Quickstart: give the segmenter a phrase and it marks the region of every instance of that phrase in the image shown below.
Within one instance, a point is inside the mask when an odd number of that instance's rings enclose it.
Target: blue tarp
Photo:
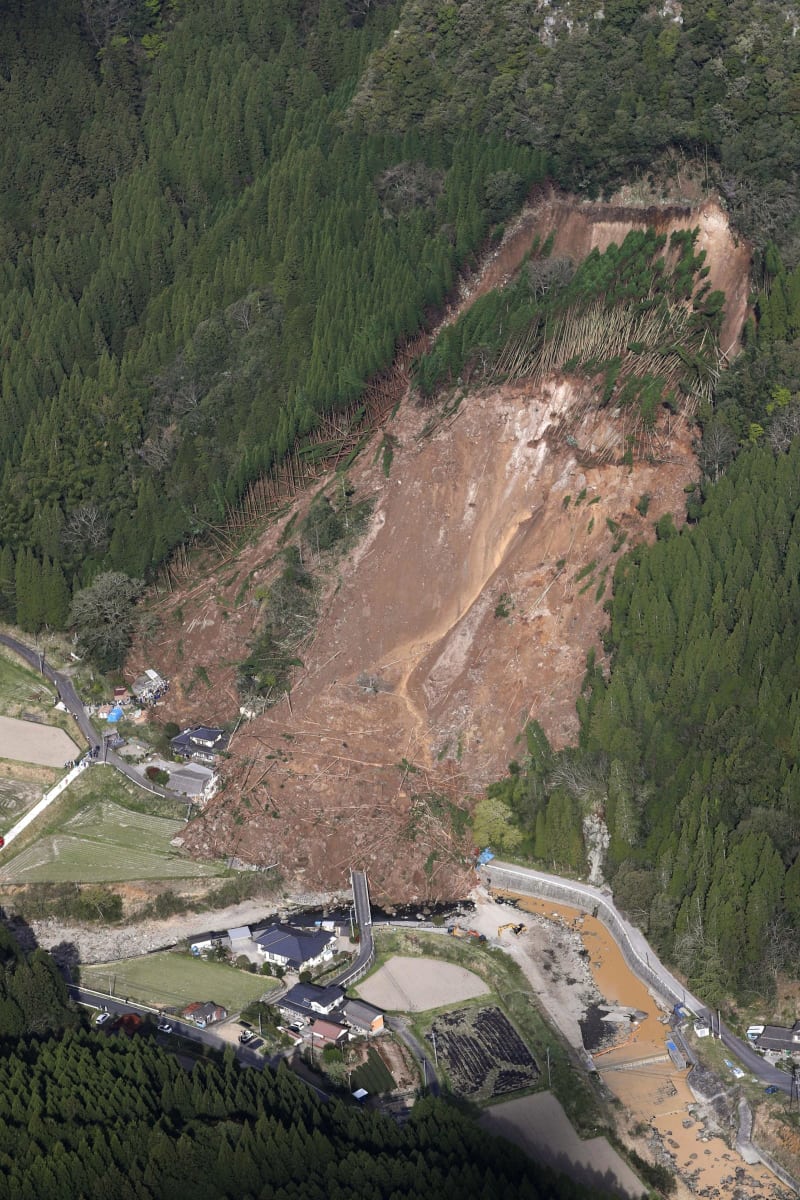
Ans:
[[[478,857],[477,862],[478,865],[484,865],[492,860],[495,856],[489,848],[485,848]]]
[[[110,712],[107,718],[107,723],[118,723],[124,716],[122,708],[117,705]]]

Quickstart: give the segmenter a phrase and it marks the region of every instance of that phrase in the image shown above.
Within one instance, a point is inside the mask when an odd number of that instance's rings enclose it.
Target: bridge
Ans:
[[[342,972],[329,982],[344,988],[354,983],[368,972],[374,961],[375,955],[371,908],[366,871],[351,871],[351,885],[353,896],[355,920],[360,932],[360,941],[358,953],[354,961]]]

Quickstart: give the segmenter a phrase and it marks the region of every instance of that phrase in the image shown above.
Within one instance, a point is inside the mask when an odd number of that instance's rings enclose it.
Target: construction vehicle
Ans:
[[[466,930],[458,926],[448,926],[448,934],[457,938],[473,938],[482,942],[486,941],[485,935],[479,933],[477,930],[471,929]]]
[[[498,927],[498,937],[506,930],[510,930],[517,936],[526,930],[526,925],[523,923],[507,923]]]

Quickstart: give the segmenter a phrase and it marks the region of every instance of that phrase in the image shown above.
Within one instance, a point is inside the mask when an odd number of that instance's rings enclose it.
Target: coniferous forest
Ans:
[[[86,1027],[86,1018],[73,1008],[55,964],[42,949],[26,956],[0,923],[0,1195],[18,1200],[64,1200],[68,1197],[127,1200],[245,1200],[346,1200],[492,1196],[524,1200],[577,1200],[600,1195],[530,1161],[511,1144],[488,1136],[456,1107],[441,1100],[420,1100],[404,1128],[386,1116],[337,1100],[326,1102],[286,1069],[261,1071],[240,1067],[232,1050],[212,1061],[183,1062],[157,1044],[146,1030],[129,1035]]]
[[[0,338],[3,349],[0,436],[0,585],[5,613],[26,630],[67,624],[71,589],[90,582],[102,566],[145,578],[176,543],[222,519],[248,482],[281,459],[296,437],[312,431],[321,415],[346,408],[450,289],[457,269],[544,170],[541,152],[467,129],[444,135],[354,132],[343,121],[346,107],[371,50],[385,39],[398,15],[395,5],[350,6],[342,0],[230,0],[171,4],[68,0],[36,5],[4,2],[0,27],[0,97],[4,126],[0,191]]]

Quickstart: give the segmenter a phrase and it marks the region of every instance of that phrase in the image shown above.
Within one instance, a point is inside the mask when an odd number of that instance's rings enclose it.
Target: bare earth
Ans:
[[[371,977],[359,984],[358,992],[365,1000],[382,1008],[395,1011],[416,1012],[431,1010],[488,993],[489,989],[481,979],[463,967],[431,959],[394,956]]]
[[[11,759],[51,767],[63,767],[64,763],[76,755],[78,748],[65,732],[59,728],[0,716],[0,758]]]
[[[302,648],[291,697],[238,730],[231,743],[222,789],[187,830],[185,845],[197,857],[234,855],[251,864],[276,864],[299,887],[340,887],[352,865],[367,868],[376,902],[451,898],[469,889],[468,835],[458,834],[441,803],[427,804],[430,795],[459,802],[504,774],[526,720],[537,718],[556,747],[570,743],[578,732],[575,705],[590,647],[603,662],[601,633],[615,563],[631,544],[654,537],[654,523],[666,512],[683,521],[686,485],[698,478],[691,430],[682,418],[663,412],[656,430],[627,466],[625,415],[598,408],[594,381],[561,376],[468,392],[450,416],[430,428],[434,410],[420,410],[408,397],[385,427],[395,446],[388,479],[382,470],[381,429],[347,472],[356,499],[372,498],[373,514],[362,540],[339,562],[318,558],[306,548],[306,564],[322,582],[319,622],[310,643]],[[174,681],[156,719],[184,724],[233,720],[239,715],[235,668],[261,620],[259,598],[283,568],[280,534],[291,520],[296,530],[318,482],[236,556],[193,576],[152,606],[161,628],[130,655],[128,675],[153,665]],[[479,274],[468,281],[446,321],[515,272],[534,239],[557,229],[556,252],[580,257],[651,223],[665,233],[699,224],[713,283],[732,296],[724,333],[725,345],[734,344],[746,309],[748,247],[735,244],[719,207],[643,211],[547,197],[526,212]],[[636,508],[645,492],[651,499],[646,517]]]
[[[484,1110],[477,1123],[491,1134],[502,1136],[517,1145],[536,1159],[567,1174],[585,1185],[638,1199],[643,1193],[643,1186],[631,1169],[604,1137],[581,1141],[556,1097],[550,1091],[502,1102]]]

